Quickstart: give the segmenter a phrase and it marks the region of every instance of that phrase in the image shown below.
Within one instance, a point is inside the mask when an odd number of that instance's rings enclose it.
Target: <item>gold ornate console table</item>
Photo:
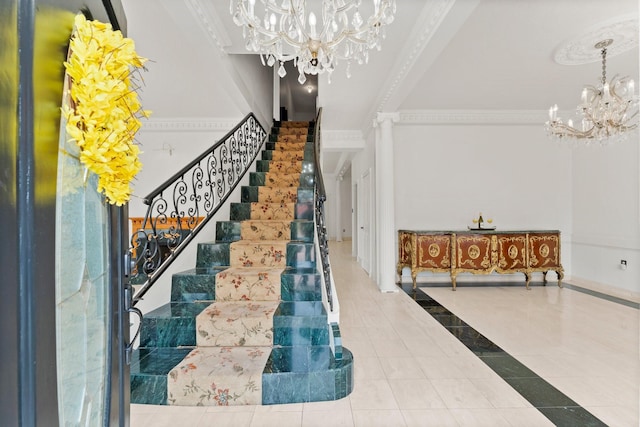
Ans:
[[[525,275],[528,290],[532,272],[542,272],[545,283],[547,271],[556,271],[560,288],[564,274],[560,259],[560,232],[555,230],[502,231],[488,230],[453,231],[422,231],[398,230],[399,255],[396,273],[401,276],[403,268],[410,267],[414,290],[415,289],[417,273],[427,271],[436,273],[449,272],[454,290],[456,290],[456,278],[459,273],[488,274],[495,272],[503,274],[521,273]]]

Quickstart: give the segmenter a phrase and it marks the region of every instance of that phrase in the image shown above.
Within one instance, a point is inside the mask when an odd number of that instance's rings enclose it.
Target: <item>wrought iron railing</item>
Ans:
[[[330,311],[333,311],[332,279],[329,255],[329,250],[327,232],[325,223],[324,204],[326,200],[326,193],[320,163],[321,123],[322,108],[320,108],[316,117],[314,133],[314,143],[315,175],[314,179],[315,183],[315,216],[317,239],[319,247],[322,275],[323,280],[327,296],[327,300]]]
[[[140,300],[175,259],[196,235],[216,213],[236,187],[253,162],[267,138],[267,133],[253,114],[248,114],[239,124],[214,145],[145,197],[144,202],[148,207],[141,226],[133,231],[131,238],[132,269],[129,283],[142,285],[133,298],[134,304]]]

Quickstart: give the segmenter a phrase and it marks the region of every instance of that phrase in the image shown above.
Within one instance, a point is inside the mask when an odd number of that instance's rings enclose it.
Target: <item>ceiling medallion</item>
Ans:
[[[554,60],[558,63],[564,65],[577,65],[598,62],[602,59],[599,50],[594,50],[594,46],[600,41],[610,39],[615,40],[615,43],[608,48],[607,54],[609,58],[638,47],[638,36],[640,28],[637,14],[628,14],[611,19],[590,28],[580,35],[564,42],[557,48],[554,54]]]

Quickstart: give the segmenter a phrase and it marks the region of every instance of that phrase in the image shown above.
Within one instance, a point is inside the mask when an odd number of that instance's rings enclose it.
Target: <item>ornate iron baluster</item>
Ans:
[[[253,114],[249,114],[233,130],[147,196],[143,201],[148,207],[142,227],[133,231],[131,238],[131,251],[135,259],[129,283],[143,285],[135,295],[133,305],[139,301],[186,246],[216,213],[236,187],[254,161],[267,137],[267,133]]]

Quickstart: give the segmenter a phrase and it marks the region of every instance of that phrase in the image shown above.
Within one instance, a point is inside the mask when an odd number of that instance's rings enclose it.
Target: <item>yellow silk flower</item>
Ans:
[[[87,20],[84,15],[78,14],[75,19],[75,31],[71,39],[69,59],[64,64],[68,75],[71,79],[70,89],[71,105],[63,107],[62,111],[67,121],[66,131],[80,148],[80,161],[91,171],[98,175],[98,191],[103,193],[109,203],[121,206],[129,200],[131,193],[130,183],[142,167],[139,158],[139,148],[134,142],[135,133],[141,128],[140,117],[149,117],[150,111],[143,110],[137,96],[136,87],[132,88],[131,74],[142,67],[147,59],[137,55],[133,41],[124,37],[120,31],[114,31],[110,24]]]

